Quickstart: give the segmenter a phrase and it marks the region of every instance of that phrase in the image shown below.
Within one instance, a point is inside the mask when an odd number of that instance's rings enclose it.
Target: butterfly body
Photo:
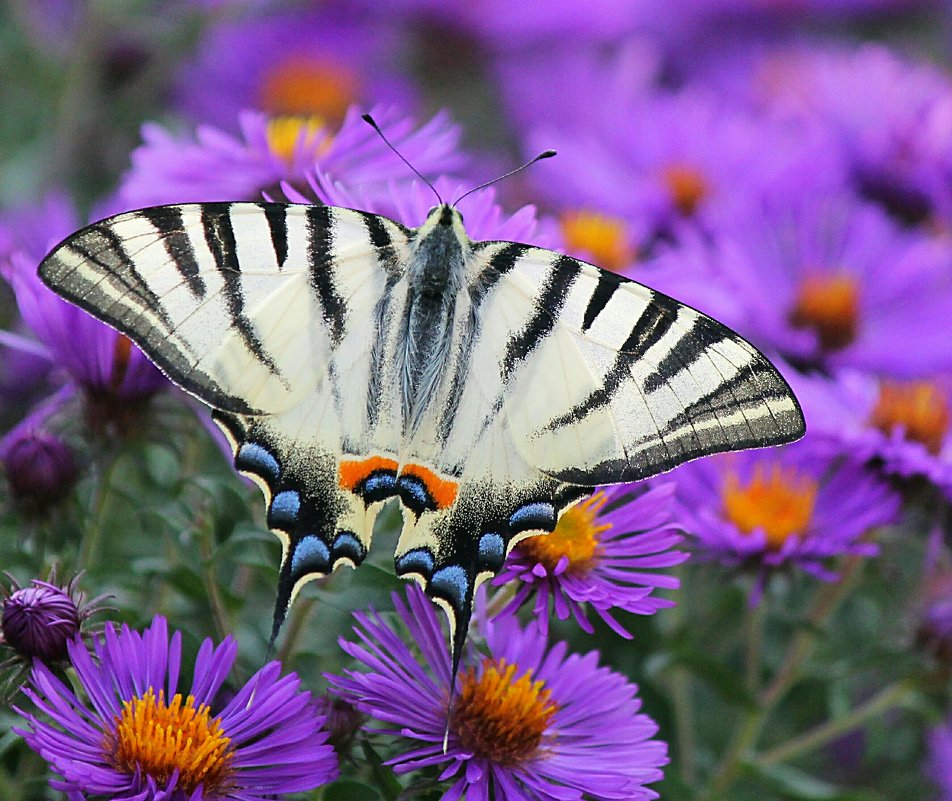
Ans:
[[[510,549],[523,537],[553,531],[561,513],[596,485],[640,479],[707,453],[788,442],[803,434],[802,413],[785,382],[761,354],[726,327],[662,294],[569,257],[520,243],[470,241],[456,208],[439,205],[416,230],[359,210],[257,202],[159,207],[118,215],[75,233],[44,259],[39,275],[54,290],[131,337],[178,384],[212,406],[234,449],[236,467],[260,483],[268,501],[268,523],[284,544],[273,634],[301,586],[343,564],[358,566],[370,548],[374,519],[384,501],[399,499],[405,522],[394,556],[397,574],[417,579],[449,615],[455,657],[458,661],[478,583],[499,571]]]

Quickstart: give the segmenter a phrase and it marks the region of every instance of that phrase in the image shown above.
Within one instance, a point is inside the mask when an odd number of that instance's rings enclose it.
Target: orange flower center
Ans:
[[[308,149],[315,146],[318,154],[325,152],[332,142],[332,136],[327,134],[323,120],[319,117],[291,117],[285,116],[269,120],[266,133],[269,149],[273,153],[289,163],[293,162],[295,151],[298,146]]]
[[[558,707],[550,699],[551,692],[542,680],[532,681],[532,670],[525,671],[516,679],[517,665],[506,663],[505,659],[491,660],[484,661],[482,675],[477,678],[475,669],[471,669],[462,676],[460,692],[452,713],[451,725],[465,748],[499,765],[513,765],[535,755]]]
[[[220,718],[210,719],[210,709],[202,703],[196,710],[191,694],[183,701],[181,694],[176,694],[169,705],[165,703],[163,690],[157,697],[150,687],[143,697],[124,702],[121,716],[116,718],[114,731],[106,735],[105,747],[116,770],[128,774],[138,771],[151,777],[163,787],[177,770],[179,775],[178,787],[189,797],[201,783],[205,799],[211,797],[230,778],[233,753],[230,747],[230,739],[222,732]]]
[[[262,108],[272,116],[321,117],[335,126],[342,121],[348,108],[358,97],[359,82],[357,76],[345,66],[328,60],[299,55],[292,56],[275,66],[266,76],[261,84],[259,101]]]
[[[519,543],[519,547],[523,553],[542,564],[550,571],[554,570],[563,557],[568,557],[568,572],[583,572],[589,569],[598,553],[601,534],[611,528],[610,524],[597,524],[597,515],[607,501],[607,497],[603,491],[599,491],[588,498],[571,507],[562,514],[554,530],[548,534],[529,537]]]
[[[885,381],[881,384],[879,397],[870,419],[870,424],[888,434],[897,428],[902,428],[907,439],[921,443],[934,455],[939,453],[949,427],[950,417],[948,398],[935,384],[927,381],[898,382]]]
[[[564,213],[561,217],[560,222],[567,249],[571,252],[581,252],[590,256],[597,265],[605,269],[617,271],[631,264],[637,258],[637,252],[630,242],[630,231],[625,222],[620,218],[589,210],[579,210]]]
[[[699,205],[710,193],[710,185],[701,171],[694,167],[684,164],[671,164],[664,169],[663,178],[676,208],[685,216],[690,216],[695,213]]]
[[[843,274],[826,275],[813,274],[806,276],[801,284],[795,305],[789,315],[790,323],[796,327],[814,329],[823,350],[834,351],[845,347],[856,339],[859,319],[859,292],[857,280],[851,276]]]
[[[779,550],[789,536],[804,533],[812,517],[817,491],[817,481],[807,476],[798,475],[795,469],[773,465],[769,472],[761,465],[756,466],[753,478],[744,486],[735,473],[728,474],[723,489],[723,502],[726,515],[743,533],[748,534],[761,529],[766,536],[768,547],[774,550]]]

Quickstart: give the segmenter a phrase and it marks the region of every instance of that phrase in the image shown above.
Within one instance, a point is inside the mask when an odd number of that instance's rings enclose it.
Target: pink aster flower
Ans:
[[[237,643],[229,637],[216,647],[206,639],[198,651],[192,680],[182,677],[181,633],[169,636],[165,619],[157,617],[141,635],[125,626],[119,631],[107,623],[103,638],[95,640],[93,656],[79,638],[68,642],[68,655],[87,700],[83,700],[41,663],[36,663],[25,695],[36,706],[38,714],[17,710],[28,726],[18,732],[32,749],[43,756],[57,775],[49,784],[75,801],[92,796],[121,801],[265,801],[281,794],[310,790],[337,778],[337,762],[309,693],[300,689],[300,681],[294,673],[281,678],[281,664],[271,661],[247,681],[227,703],[217,703],[216,698],[237,656]]]
[[[781,568],[797,568],[825,581],[837,578],[828,565],[831,558],[846,554],[874,556],[879,548],[865,538],[874,528],[895,522],[900,508],[899,495],[872,470],[856,462],[831,455],[810,436],[797,444],[759,451],[749,451],[713,456],[678,468],[671,474],[677,485],[679,515],[699,554],[732,567],[749,567],[759,575],[757,592],[769,573]]]
[[[174,134],[151,122],[143,127],[144,144],[132,153],[132,168],[120,186],[119,197],[127,208],[169,203],[247,200],[260,200],[263,193],[274,192],[282,182],[304,185],[306,173],[316,170],[352,185],[365,185],[413,178],[412,173],[361,117],[358,108],[350,107],[340,127],[304,118],[270,118],[262,112],[246,111],[239,114],[240,137],[207,125],[198,125],[194,137]],[[391,108],[372,109],[374,117],[398,151],[426,175],[454,170],[463,163],[458,148],[459,131],[443,113],[421,126]]]
[[[622,799],[641,801],[658,798],[646,785],[663,777],[660,768],[667,763],[666,744],[652,739],[658,727],[641,711],[636,688],[622,676],[598,664],[598,653],[569,654],[564,643],[549,646],[536,626],[523,629],[511,618],[484,626],[488,655],[484,660],[469,658],[458,676],[450,710],[450,654],[435,609],[418,588],[410,586],[405,600],[393,595],[402,632],[386,624],[377,612],[355,614],[357,642],[341,640],[341,647],[365,669],[327,676],[334,690],[365,713],[385,724],[379,731],[393,736],[402,752],[388,761],[398,775],[431,767],[440,769],[439,781],[449,783],[440,800],[505,798],[511,801]],[[448,720],[449,727],[445,750],[443,743]]]
[[[494,581],[495,586],[518,580],[519,584],[513,600],[502,612],[510,614],[535,597],[533,613],[545,632],[551,603],[559,619],[566,619],[571,614],[586,632],[594,631],[583,610],[589,606],[617,633],[626,638],[632,637],[613,614],[613,609],[638,614],[652,614],[659,609],[674,606],[674,601],[654,596],[655,588],[674,589],[680,585],[676,577],[660,572],[684,561],[688,554],[671,549],[682,541],[674,517],[674,483],[658,483],[650,487],[643,485],[617,485],[604,488],[566,511],[552,534],[524,539],[511,553],[502,572]]]

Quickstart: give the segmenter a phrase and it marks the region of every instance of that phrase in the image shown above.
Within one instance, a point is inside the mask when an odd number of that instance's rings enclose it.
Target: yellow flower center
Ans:
[[[204,797],[208,798],[228,780],[233,753],[230,747],[230,739],[222,733],[220,718],[210,719],[210,709],[202,703],[196,710],[191,694],[183,701],[181,694],[175,694],[170,705],[165,703],[163,690],[157,697],[151,687],[143,697],[124,702],[121,716],[116,718],[114,731],[106,735],[105,747],[116,770],[130,775],[138,771],[151,777],[162,787],[177,769],[179,776],[177,787],[189,797],[199,785],[203,786]]]
[[[292,56],[275,66],[265,77],[260,88],[259,106],[272,116],[295,116],[302,117],[319,116],[335,126],[342,121],[348,108],[358,97],[359,83],[357,76],[345,66],[328,60],[297,55]]]
[[[562,514],[554,531],[548,534],[529,537],[519,543],[519,547],[523,553],[542,564],[550,571],[554,570],[563,556],[568,558],[567,572],[584,572],[590,568],[594,559],[599,554],[600,535],[612,526],[606,523],[597,524],[597,515],[607,501],[607,497],[603,491],[599,491],[588,498],[571,507]]]
[[[320,141],[316,149],[318,154],[325,152],[329,147],[332,141],[332,136],[327,134],[323,119],[317,116],[307,117],[297,117],[283,116],[269,120],[267,128],[267,138],[269,150],[290,164],[293,160],[296,147],[300,141],[305,148],[310,148]]]
[[[763,465],[756,465],[753,478],[743,486],[735,473],[728,473],[723,488],[723,504],[727,516],[745,535],[760,529],[765,533],[768,547],[774,550],[779,550],[789,536],[804,533],[812,517],[817,491],[817,482],[810,477],[798,475],[796,469],[773,465],[768,474]]]
[[[800,286],[797,299],[789,317],[791,324],[797,327],[814,329],[823,350],[834,351],[845,347],[856,339],[859,319],[859,289],[856,279],[846,274],[812,274],[805,277]]]
[[[581,252],[590,256],[597,265],[605,269],[617,271],[631,264],[637,257],[636,249],[630,244],[630,231],[625,222],[620,218],[589,210],[579,210],[564,213],[561,217],[560,222],[567,249],[572,252]]]
[[[557,707],[550,699],[551,692],[542,680],[532,681],[532,670],[527,670],[515,679],[517,666],[500,660],[485,660],[481,676],[477,678],[475,669],[471,669],[462,676],[460,692],[452,713],[451,725],[464,747],[478,755],[500,765],[513,765],[536,754]]]
[[[898,382],[885,381],[881,384],[879,397],[870,419],[871,424],[887,434],[900,427],[904,430],[905,438],[921,443],[934,455],[939,453],[949,427],[950,415],[947,396],[934,384],[927,381]]]
[[[684,164],[670,164],[663,170],[663,178],[676,208],[685,216],[690,216],[695,213],[699,205],[710,193],[710,185],[701,171],[694,167]]]

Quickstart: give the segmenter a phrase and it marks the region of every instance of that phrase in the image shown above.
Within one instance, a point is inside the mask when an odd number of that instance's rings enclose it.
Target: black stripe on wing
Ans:
[[[333,210],[326,206],[307,206],[305,211],[309,245],[308,258],[310,273],[310,283],[317,297],[323,311],[325,321],[329,328],[331,340],[334,345],[339,344],[344,332],[346,321],[346,302],[340,294],[334,282],[335,260],[333,249]]]
[[[271,241],[279,269],[284,267],[288,256],[288,238],[287,205],[275,203],[258,203],[257,205],[264,213],[268,224]]]
[[[586,332],[591,328],[598,316],[602,312],[623,280],[617,275],[601,270],[596,287],[589,300],[584,314],[581,331]]]
[[[520,257],[530,248],[526,245],[517,243],[487,241],[473,243],[472,247],[474,254],[487,247],[498,247],[485,268],[468,288],[470,303],[470,312],[469,319],[465,321],[461,341],[458,347],[459,355],[455,365],[446,402],[439,418],[437,431],[440,443],[445,444],[453,429],[470,367],[470,356],[480,333],[479,324],[481,306],[489,293],[502,277],[512,270]]]
[[[675,323],[679,304],[667,296],[651,292],[651,301],[634,324],[628,336],[618,352],[614,362],[602,380],[602,384],[566,413],[550,421],[546,428],[551,431],[573,425],[590,413],[608,406],[626,381],[631,379],[631,366],[643,358],[645,353],[665,335]]]
[[[185,229],[182,207],[176,206],[166,206],[142,209],[140,215],[150,222],[158,232],[169,259],[183,279],[195,300],[204,299],[206,292],[206,285],[202,278],[191,238]]]
[[[510,378],[518,363],[526,359],[546,336],[550,334],[562,309],[569,292],[581,271],[581,265],[574,259],[563,256],[556,259],[553,264],[535,302],[535,311],[520,331],[509,339],[502,364],[502,378],[504,383]]]
[[[241,275],[241,266],[238,260],[235,234],[230,215],[232,203],[209,203],[201,205],[201,220],[206,242],[223,282],[223,294],[232,325],[238,332],[245,346],[260,362],[287,387],[289,382],[280,375],[278,367],[264,346],[253,323],[244,312],[244,298]]]

